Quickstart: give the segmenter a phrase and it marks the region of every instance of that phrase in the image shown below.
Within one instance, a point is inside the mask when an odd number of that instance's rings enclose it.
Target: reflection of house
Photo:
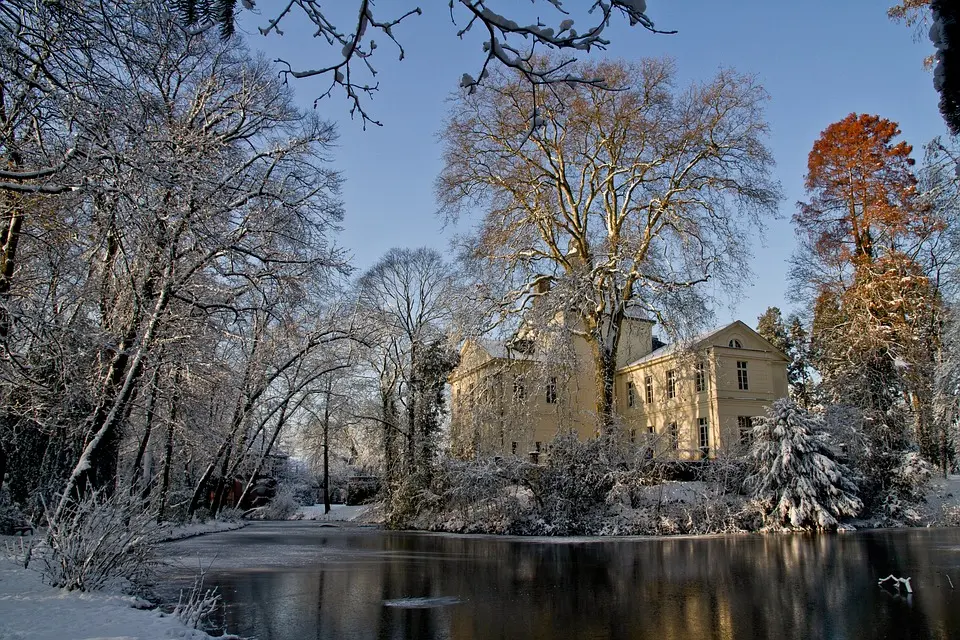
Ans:
[[[719,450],[732,450],[744,439],[751,422],[774,400],[787,395],[786,369],[787,357],[740,320],[697,337],[684,348],[660,345],[652,336],[652,322],[629,317],[624,323],[615,388],[617,410],[621,418],[624,438],[657,454],[690,459],[715,456]],[[557,433],[574,429],[582,439],[596,434],[595,378],[588,344],[581,338],[572,339],[570,364],[563,366],[557,358],[540,354],[531,342],[468,341],[461,350],[461,364],[450,377],[452,397],[452,444],[457,454],[508,454],[537,456]]]

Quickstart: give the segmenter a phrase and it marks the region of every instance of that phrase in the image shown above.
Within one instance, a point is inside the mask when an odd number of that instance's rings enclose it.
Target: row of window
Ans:
[[[698,419],[698,446],[701,456],[705,458],[709,456],[710,444],[709,424],[707,418],[702,417]],[[666,432],[668,435],[671,449],[680,450],[680,445],[679,428],[678,423],[674,421],[667,424]],[[636,429],[631,429],[630,434],[630,443],[636,443]],[[656,435],[655,427],[649,426],[646,431],[650,435]]]
[[[736,366],[738,390],[749,390],[747,361],[737,361]],[[677,373],[675,369],[666,371],[666,390],[668,399],[673,399],[677,397],[678,391]],[[694,376],[695,392],[699,394],[706,390],[706,377],[703,363],[697,363]],[[549,404],[554,404],[558,401],[557,378],[552,376],[547,383],[545,391],[545,401]],[[654,400],[653,376],[647,375],[644,379],[644,395],[646,404],[653,404]],[[636,386],[632,380],[627,382],[627,403],[629,408],[634,408],[638,403]],[[515,377],[513,383],[513,395],[516,400],[523,400],[526,396],[525,386],[519,377]],[[471,384],[467,392],[472,395],[475,386]]]
[[[698,450],[703,458],[709,457],[710,445],[709,423],[707,418],[701,417],[697,419],[698,425]],[[739,437],[742,444],[749,444],[752,440],[753,416],[737,416]],[[680,440],[678,423],[674,421],[667,424],[667,433],[669,437],[670,447],[674,450],[680,450]],[[540,454],[543,450],[541,441],[535,441],[534,446],[534,451],[529,453]],[[630,429],[630,442],[635,445],[637,436],[637,429]],[[515,441],[511,441],[511,453],[517,456],[519,443]],[[649,426],[646,431],[651,436],[656,434],[655,427]]]
[[[749,390],[747,361],[736,361],[738,390]],[[675,369],[666,371],[666,391],[668,400],[676,398],[678,391],[677,373]],[[697,363],[694,377],[695,387],[695,393],[703,393],[706,389],[706,377],[703,363]],[[645,399],[646,404],[652,404],[654,400],[653,383],[653,377],[648,375],[644,377]],[[627,405],[632,408],[637,405],[637,395],[635,384],[631,381],[627,382]]]

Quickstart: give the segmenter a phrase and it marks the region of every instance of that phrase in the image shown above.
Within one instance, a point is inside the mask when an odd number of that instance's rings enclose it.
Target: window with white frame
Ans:
[[[705,459],[709,457],[709,427],[707,418],[702,417],[698,419],[699,448],[701,457]]]
[[[653,380],[652,376],[648,375],[645,378],[645,388],[646,404],[653,404]]]
[[[557,377],[551,377],[548,382],[546,390],[546,402],[549,404],[555,404],[557,401]]]
[[[632,408],[635,407],[636,401],[636,392],[634,383],[630,380],[627,384],[627,395],[628,407]]]
[[[668,370],[666,373],[667,396],[670,400],[676,397],[676,370]]]
[[[738,390],[748,390],[748,386],[747,361],[736,361]]]
[[[696,393],[701,393],[706,390],[705,377],[705,368],[703,362],[696,363],[695,380],[695,387]]]
[[[513,395],[516,400],[523,400],[525,397],[525,388],[522,380],[519,376],[515,376],[513,382]]]

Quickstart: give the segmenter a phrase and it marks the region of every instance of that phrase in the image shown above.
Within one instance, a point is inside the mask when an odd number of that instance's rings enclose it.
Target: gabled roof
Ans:
[[[788,362],[790,358],[753,329],[741,321],[737,320],[729,324],[705,332],[695,336],[689,340],[663,346],[617,370],[627,369],[687,350],[711,346],[725,347],[728,345],[712,344],[713,340],[720,334],[735,327],[740,330],[745,330],[767,345],[770,351],[780,356]]]
[[[515,349],[510,349],[507,345],[506,341],[501,340],[483,339],[475,339],[474,342],[491,356],[491,358],[498,359],[520,360],[533,361],[538,358],[530,354],[523,353]]]

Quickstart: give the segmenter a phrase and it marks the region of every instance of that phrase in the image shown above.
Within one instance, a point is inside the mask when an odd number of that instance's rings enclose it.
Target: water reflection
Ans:
[[[316,529],[307,524],[282,523],[171,545],[171,550],[182,555],[219,553],[222,564],[260,565],[210,574],[227,599],[226,622],[229,631],[266,640],[314,638],[545,638],[628,638],[664,640],[689,638],[960,638],[960,592],[950,589],[946,575],[960,585],[960,530],[925,530],[859,533],[841,536],[766,536],[558,543],[513,539],[405,534],[359,530]],[[890,574],[912,576],[915,593],[912,600],[877,587],[877,579]]]

